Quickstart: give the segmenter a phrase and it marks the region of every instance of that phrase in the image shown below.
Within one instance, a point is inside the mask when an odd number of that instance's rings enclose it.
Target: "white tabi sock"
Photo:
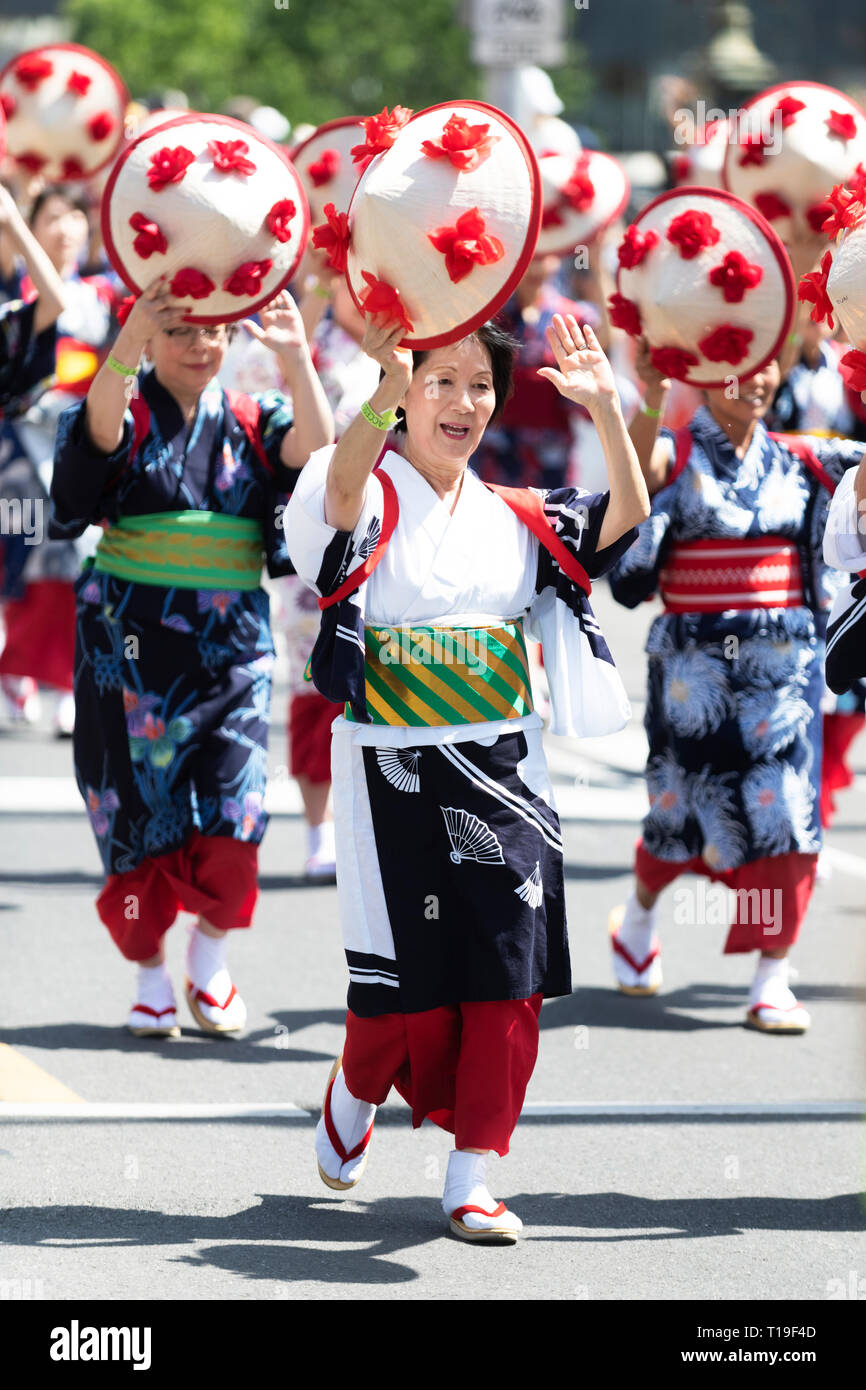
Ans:
[[[486,1173],[487,1155],[455,1150],[450,1154],[442,1203],[444,1214],[450,1217],[455,1210],[466,1205],[478,1206],[490,1213],[498,1206],[486,1185]]]
[[[331,863],[335,861],[335,844],[334,821],[326,821],[319,825],[307,827],[307,844],[308,858],[314,858]]]
[[[351,1152],[363,1139],[374,1120],[377,1107],[373,1104],[357,1099],[348,1091],[342,1067],[338,1072],[331,1089],[330,1108],[331,1118],[346,1152]],[[345,1182],[353,1182],[357,1170],[364,1161],[364,1152],[342,1166],[325,1128],[324,1115],[316,1131],[316,1149],[319,1162],[329,1177]]]
[[[754,1009],[759,1003],[773,1006],[778,1009],[787,1010],[796,1006],[798,1001],[789,987],[789,963],[787,958],[775,958],[760,956],[750,991],[749,1000],[749,1007]]]
[[[170,977],[165,962],[153,967],[138,966],[135,1003],[144,1005],[159,1012],[175,1007],[175,997]]]
[[[650,952],[655,929],[657,904],[648,909],[643,908],[633,891],[626,904],[623,920],[616,936],[620,942],[640,964]]]
[[[187,974],[194,987],[214,997],[218,1006],[224,1005],[233,985],[225,963],[226,953],[226,937],[215,938],[204,935],[197,927],[193,927],[190,933],[186,960]]]

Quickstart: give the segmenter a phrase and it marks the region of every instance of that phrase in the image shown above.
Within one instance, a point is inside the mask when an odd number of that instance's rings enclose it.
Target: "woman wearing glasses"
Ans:
[[[107,526],[92,559],[77,582],[75,766],[108,878],[96,905],[122,955],[139,965],[137,992],[127,1025],[137,1036],[178,1036],[176,1001],[164,960],[163,936],[181,909],[199,914],[187,951],[187,999],[194,1018],[207,1033],[231,1033],[243,1028],[247,1012],[225,965],[225,939],[229,929],[249,926],[257,893],[257,848],[265,829],[264,799],[273,647],[266,594],[260,586],[263,557],[271,574],[289,572],[281,518],[299,469],[312,451],[333,440],[330,412],[312,365],[300,315],[285,292],[244,326],[276,354],[293,399],[295,419],[279,392],[250,396],[222,390],[216,379],[229,342],[226,325],[194,326],[160,279],[138,298],[84,401],[61,416],[57,438],[50,535],[74,538],[95,521]],[[144,353],[153,366],[138,374]]]

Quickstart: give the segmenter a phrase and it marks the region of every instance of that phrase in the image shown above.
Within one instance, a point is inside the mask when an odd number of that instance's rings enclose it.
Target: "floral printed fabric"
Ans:
[[[665,614],[655,619],[648,636],[648,694],[645,721],[650,746],[647,775],[650,810],[642,828],[646,850],[659,859],[681,863],[700,855],[714,870],[733,868],[763,857],[795,852],[818,853],[821,841],[818,801],[822,750],[823,637],[830,586],[820,549],[830,494],[760,423],[744,458],[738,460],[728,439],[705,407],[691,421],[693,441],[689,463],[677,479],[654,497],[651,516],[640,526],[638,540],[618,562],[610,578],[615,598],[631,608],[653,593],[671,541],[780,535],[798,544],[808,606],[706,614]],[[808,441],[828,474],[835,480],[860,458],[863,446],[837,439]]]
[[[122,581],[87,564],[76,585],[77,611],[75,682],[77,716],[74,746],[76,774],[107,874],[129,872],[146,858],[182,847],[193,831],[258,843],[266,828],[264,801],[273,652],[267,594],[261,588],[251,591],[177,589]],[[260,518],[272,570],[288,567],[281,527],[282,512],[295,476],[279,464],[279,448],[292,418],[279,394],[261,398],[260,432],[275,475],[268,475],[217,387],[203,393],[196,418],[188,430],[177,405],[151,374],[141,386],[151,413],[151,430],[130,465],[131,423],[127,421],[121,446],[113,456],[100,456],[86,443],[79,405],[61,417],[52,494],[52,535],[76,535],[98,518],[197,509]]]

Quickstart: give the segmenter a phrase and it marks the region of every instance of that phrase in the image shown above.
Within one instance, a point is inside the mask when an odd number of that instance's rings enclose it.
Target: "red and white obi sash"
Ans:
[[[768,535],[763,537],[679,542],[672,546],[659,577],[659,590],[667,612],[675,613],[700,612],[719,612],[731,609],[804,606],[804,596],[800,558],[797,546],[782,537]]]

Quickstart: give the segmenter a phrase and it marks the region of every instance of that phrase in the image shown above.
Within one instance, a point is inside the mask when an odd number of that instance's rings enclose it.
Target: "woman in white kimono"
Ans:
[[[458,343],[413,355],[397,347],[404,330],[378,315],[368,326],[363,347],[383,368],[379,386],[334,447],[311,455],[286,513],[287,546],[299,574],[318,592],[324,621],[310,667],[319,690],[348,704],[334,724],[332,762],[340,914],[350,978],[345,1047],[332,1073],[315,1142],[320,1174],[329,1188],[348,1189],[361,1177],[376,1111],[394,1084],[411,1106],[416,1127],[427,1116],[455,1134],[442,1203],[452,1232],[464,1239],[513,1243],[522,1225],[485,1187],[486,1152],[506,1153],[537,1055],[541,998],[570,993],[571,977],[565,928],[561,833],[543,755],[540,717],[532,711],[523,627],[526,614],[543,643],[556,733],[599,733],[622,727],[628,714],[626,697],[587,600],[590,576],[603,574],[626,549],[650,506],[621,412],[611,369],[591,330],[557,315],[547,335],[559,366],[539,373],[589,411],[604,445],[610,492],[490,490],[466,467],[489,421],[502,409],[510,388],[514,343],[490,323]],[[405,423],[405,457],[381,448],[398,406]]]

